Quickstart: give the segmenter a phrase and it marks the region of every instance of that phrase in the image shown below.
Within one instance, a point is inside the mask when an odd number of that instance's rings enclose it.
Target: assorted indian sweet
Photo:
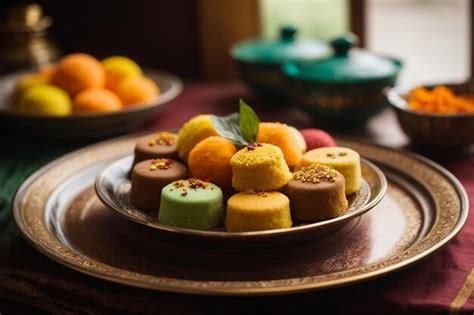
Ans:
[[[241,232],[291,228],[292,220],[307,221],[318,221],[337,217],[345,213],[348,207],[347,195],[359,190],[361,178],[360,160],[357,152],[344,147],[335,147],[335,141],[331,136],[319,129],[307,129],[300,132],[296,128],[277,122],[262,122],[249,106],[241,101],[239,113],[221,117],[210,115],[197,115],[184,124],[178,135],[167,132],[160,132],[141,138],[136,145],[130,197],[132,203],[138,208],[158,210],[159,223],[166,225],[201,230],[211,229],[224,223],[229,232]],[[223,197],[223,190],[230,197],[226,203]],[[318,148],[306,152],[306,148]]]
[[[268,230],[289,228],[292,224],[290,209],[290,201],[287,196],[279,192],[271,191],[269,192],[241,192],[233,196],[228,200],[227,207],[227,213],[225,223],[227,230],[231,232],[242,232]]]
[[[307,145],[305,152],[314,149],[322,147],[329,147],[336,146],[336,143],[333,137],[323,130],[314,128],[310,128],[308,129],[304,129],[300,131],[302,136],[304,140]]]
[[[162,131],[163,132],[158,132],[152,135],[146,136],[139,139],[135,147],[134,152],[134,159],[133,166],[139,162],[144,160],[151,159],[164,158],[178,160],[177,150],[176,146],[178,137],[176,134],[170,132]]]
[[[324,147],[322,148],[314,149],[307,152],[303,155],[301,162],[301,166],[308,166],[312,164],[322,164],[330,167],[341,173],[345,179],[345,188],[346,194],[351,194],[357,191],[360,187],[362,178],[360,160],[360,156],[356,151],[343,147]]]
[[[197,179],[191,178],[192,179],[179,180],[169,184],[161,190],[161,199],[158,218],[162,224],[184,228],[200,230],[206,230],[215,227],[221,223],[225,215],[222,190],[215,184]]]
[[[160,203],[161,191],[165,186],[174,181],[185,178],[187,174],[187,168],[182,164],[174,160],[161,158],[159,159],[151,159],[142,161],[136,164],[133,168],[131,182],[130,201],[133,205],[142,210],[158,212]]]
[[[224,188],[230,188],[232,185],[232,171],[230,162],[237,150],[236,146],[228,140],[217,136],[211,136],[199,142],[191,151],[188,158],[188,164],[191,175],[197,178],[205,179]]]
[[[307,150],[307,149],[306,141],[302,134],[299,130],[292,126],[288,126],[293,134],[296,140],[297,145],[300,149],[302,154],[304,154]]]
[[[21,77],[16,83],[12,95],[12,110],[28,115],[51,116],[66,116],[76,114],[82,114],[101,113],[118,111],[131,106],[140,105],[159,96],[160,92],[159,88],[154,81],[144,76],[140,66],[127,57],[117,56],[110,57],[100,61],[90,55],[82,53],[75,53],[64,56],[57,64],[46,67],[35,73]]]
[[[184,124],[180,130],[178,136],[177,150],[179,155],[180,159],[187,163],[188,157],[189,154],[196,144],[208,137],[213,136],[217,136],[217,132],[215,130],[211,121],[211,115],[199,115],[194,117]]]
[[[435,86],[432,90],[422,87],[418,87],[410,91],[408,98],[408,105],[410,109],[421,112],[444,113],[461,113],[474,112],[474,95],[457,95],[450,88],[443,86]]]
[[[291,211],[294,218],[305,221],[317,221],[334,218],[340,216],[347,210],[348,204],[345,193],[345,180],[343,175],[337,171],[327,166],[320,164],[310,164],[293,173],[293,178],[288,184],[285,189],[285,193],[290,200]]]
[[[289,126],[285,124],[279,123],[274,123],[262,122],[259,126],[259,130],[257,140],[258,143],[265,143],[274,145],[279,147],[283,153],[286,162],[289,167],[293,169],[297,167],[299,164],[302,156],[301,147],[298,142],[297,136],[291,130]]]
[[[253,143],[240,150],[231,158],[230,163],[232,170],[232,185],[236,190],[241,191],[253,190],[258,191],[266,191],[277,190],[285,186],[291,178],[291,174],[288,165],[286,164],[282,150],[278,147],[274,145],[263,143]]]

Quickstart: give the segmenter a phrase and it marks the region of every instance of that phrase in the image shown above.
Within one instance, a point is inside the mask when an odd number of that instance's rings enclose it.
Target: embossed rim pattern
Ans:
[[[81,169],[93,164],[99,160],[104,160],[131,152],[136,140],[141,135],[131,135],[99,143],[71,153],[48,164],[29,177],[21,186],[16,193],[13,204],[13,215],[19,231],[30,244],[44,254],[62,264],[89,275],[115,282],[143,288],[183,293],[219,295],[260,295],[292,293],[332,287],[361,281],[380,276],[407,266],[436,252],[456,236],[466,221],[468,213],[468,199],[464,188],[452,174],[434,162],[413,153],[371,144],[338,139],[338,144],[350,147],[358,151],[365,157],[377,163],[388,165],[407,174],[428,190],[435,202],[437,217],[432,228],[423,239],[394,257],[362,267],[321,275],[296,278],[258,281],[201,281],[153,276],[121,269],[110,266],[85,256],[60,242],[48,228],[45,221],[44,208],[49,195],[57,185]]]

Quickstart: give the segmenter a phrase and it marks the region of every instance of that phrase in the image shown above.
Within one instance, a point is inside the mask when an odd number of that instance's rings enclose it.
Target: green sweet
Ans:
[[[174,182],[166,186],[162,189],[159,214],[159,220],[162,224],[179,227],[200,230],[205,230],[210,229],[220,224],[224,217],[224,210],[222,190],[214,184],[193,179]],[[204,183],[204,187],[196,187],[196,183]]]

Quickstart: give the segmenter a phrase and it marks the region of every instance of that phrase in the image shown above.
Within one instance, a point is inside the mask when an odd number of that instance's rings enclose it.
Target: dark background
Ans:
[[[49,33],[53,39],[57,42],[64,53],[79,52],[84,52],[92,54],[100,59],[112,55],[124,55],[130,57],[145,67],[156,68],[175,73],[184,78],[197,78],[201,76],[197,30],[197,1],[193,0],[117,0],[113,1],[91,0],[79,0],[65,1],[56,0],[22,1],[0,0],[0,15],[11,5],[35,2],[42,6],[45,14],[55,19]]]

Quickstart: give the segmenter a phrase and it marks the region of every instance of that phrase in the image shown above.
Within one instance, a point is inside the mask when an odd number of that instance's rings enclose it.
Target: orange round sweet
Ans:
[[[55,70],[51,78],[51,83],[67,91],[69,94],[74,95],[83,90],[89,88],[99,88],[105,86],[105,72],[103,67],[97,59],[89,55],[81,53],[77,53],[64,56],[57,65]]]
[[[106,89],[102,88],[88,88],[76,94],[74,98],[73,105],[73,112],[80,114],[89,113],[93,113],[110,112],[120,110],[122,106],[121,102],[117,95],[110,91]]]
[[[280,123],[259,123],[259,131],[257,139],[258,143],[265,143],[274,145],[279,147],[282,151],[286,162],[290,168],[294,168],[298,166],[302,156],[302,153],[298,144],[298,141],[293,133],[288,126],[288,125]]]
[[[50,65],[40,69],[39,74],[41,77],[48,81],[50,81],[55,71],[55,65]]]
[[[230,188],[232,185],[232,170],[230,165],[230,161],[233,155],[237,152],[237,147],[229,141],[223,138],[216,136],[212,136],[200,141],[191,151],[188,158],[188,164],[190,172],[192,176],[203,180],[206,180],[225,188]]]
[[[127,106],[139,105],[141,103],[148,101],[153,98],[158,96],[160,92],[158,87],[156,83],[152,80],[146,77],[138,76],[139,77],[134,77],[123,80],[117,87],[116,91],[118,96],[120,97],[124,105]]]

